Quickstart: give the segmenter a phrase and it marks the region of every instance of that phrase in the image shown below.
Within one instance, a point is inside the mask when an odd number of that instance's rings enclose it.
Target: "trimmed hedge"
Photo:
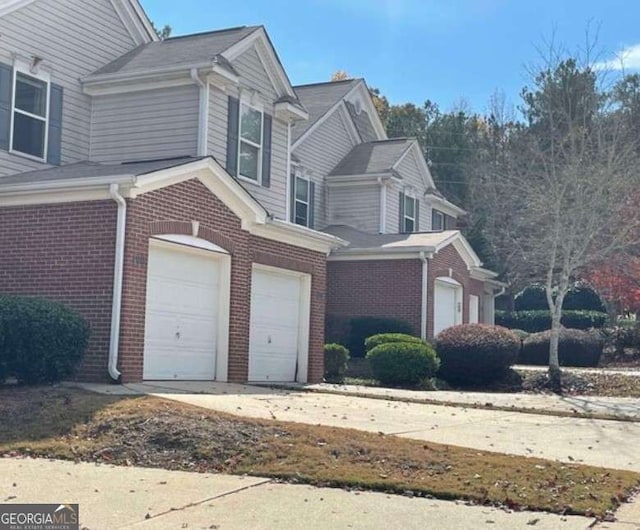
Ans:
[[[87,347],[89,336],[89,326],[79,314],[59,303],[36,297],[0,296],[0,375],[13,376],[21,383],[30,384],[54,382],[70,376],[82,358]]]
[[[481,324],[464,324],[447,328],[436,337],[436,350],[442,362],[437,376],[457,385],[480,384],[500,378],[516,361],[521,345],[520,339],[511,331],[506,328]]]
[[[495,316],[495,320],[497,325],[513,329],[519,329],[531,333],[535,333],[547,330],[551,328],[551,313],[547,310],[538,310],[534,311],[516,311],[511,313],[504,311],[496,311]],[[567,328],[580,329],[601,328],[607,323],[607,314],[595,311],[583,311],[563,310],[561,321],[562,325]]]
[[[365,351],[368,352],[375,347],[381,344],[388,343],[413,343],[426,344],[426,342],[419,338],[412,335],[401,333],[383,333],[368,337],[365,341]]]
[[[334,343],[324,345],[324,378],[326,382],[340,384],[344,382],[345,375],[349,358],[349,351],[343,345]]]
[[[383,385],[407,387],[415,387],[434,375],[438,369],[439,361],[435,351],[431,346],[423,343],[393,342],[380,344],[370,350],[367,354],[373,376],[377,380]]]
[[[586,283],[578,282],[570,288],[565,297],[563,304],[563,310],[593,311],[606,313],[606,309],[600,297],[596,291]],[[527,287],[517,294],[514,300],[515,311],[548,310],[548,304],[544,286],[536,284]]]
[[[394,333],[413,334],[412,326],[407,322],[400,319],[363,316],[351,318],[349,322],[349,335],[347,341],[343,342],[350,352],[353,357],[364,357],[366,352],[364,345],[365,339],[377,334],[388,333]]]
[[[604,342],[599,334],[582,330],[562,328],[560,332],[558,353],[560,366],[591,367],[597,366],[603,351]],[[523,346],[518,359],[518,364],[549,365],[549,354],[551,330],[533,334],[523,342]]]

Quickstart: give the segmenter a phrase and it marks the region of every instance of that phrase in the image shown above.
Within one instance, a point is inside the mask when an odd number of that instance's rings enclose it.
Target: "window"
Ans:
[[[300,225],[305,226],[309,226],[310,210],[310,190],[311,186],[309,181],[300,177],[295,177],[294,213],[294,223]]]
[[[445,219],[443,213],[433,208],[432,213],[432,231],[441,231],[445,229]]]
[[[409,233],[416,231],[416,200],[415,198],[404,195],[404,207],[403,230],[404,232]]]
[[[32,76],[16,70],[14,75],[13,96],[11,142],[11,150],[17,152],[45,160],[46,152],[49,106],[49,82]]]
[[[239,175],[246,178],[259,182],[261,176],[262,144],[263,114],[261,111],[242,103],[240,107],[239,148]]]

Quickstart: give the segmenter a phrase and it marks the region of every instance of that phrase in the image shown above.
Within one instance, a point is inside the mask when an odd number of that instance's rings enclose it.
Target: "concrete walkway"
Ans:
[[[537,457],[568,462],[575,462],[640,472],[640,452],[637,445],[640,438],[640,423],[585,419],[414,403],[340,395],[287,391],[254,386],[201,382],[184,383],[158,382],[122,386],[87,384],[83,388],[106,393],[143,393],[242,416],[350,428],[503,453]]]
[[[640,421],[640,398],[621,398],[590,396],[561,396],[550,394],[501,393],[448,391],[422,391],[382,388],[353,385],[339,385],[323,383],[312,385],[300,385],[298,389],[317,392],[331,393],[421,403],[436,404],[440,403],[458,406],[475,406],[490,409],[515,409],[527,411],[542,411],[553,414],[604,415],[622,419]]]
[[[568,517],[536,512],[508,512],[488,507],[470,506],[460,503],[365,492],[348,492],[344,490],[275,483],[267,479],[128,467],[121,467],[36,459],[0,459],[0,503],[79,503],[80,527],[92,530],[139,529],[162,530],[186,529],[253,530],[284,528],[295,530],[315,530],[336,528],[375,529],[397,528],[422,530],[428,528],[459,530],[493,529],[584,530],[594,524],[592,519],[573,516]],[[608,526],[617,530],[632,530],[631,526]]]

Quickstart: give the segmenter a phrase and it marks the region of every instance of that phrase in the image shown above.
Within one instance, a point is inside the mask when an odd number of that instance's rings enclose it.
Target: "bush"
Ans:
[[[511,329],[512,332],[522,341],[524,341],[530,334],[529,332],[519,329]]]
[[[530,333],[535,333],[547,330],[551,328],[551,315],[550,311],[537,310],[535,311],[517,311],[510,313],[503,311],[496,311],[495,315],[495,320],[497,325],[512,329],[520,329]],[[563,310],[561,322],[564,327],[575,329],[580,329],[601,328],[606,324],[607,318],[607,314],[594,311],[572,311]]]
[[[423,340],[412,335],[400,333],[381,333],[367,338],[365,341],[365,351],[368,352],[375,347],[381,344],[388,343],[395,343],[399,342],[406,343],[414,343],[427,344]]]
[[[514,307],[516,311],[548,310],[548,304],[544,287],[540,285],[535,284],[527,287],[517,294],[514,300]]]
[[[336,383],[340,384],[344,382],[345,375],[349,358],[349,352],[342,344],[331,343],[324,346],[324,351],[325,381],[331,383]]]
[[[598,333],[574,329],[561,328],[560,332],[559,345],[559,361],[561,366],[593,367],[598,365],[603,350],[604,342]],[[550,330],[530,335],[524,342],[518,361],[520,364],[549,365],[549,353],[551,332]]]
[[[434,375],[439,365],[438,357],[432,347],[423,343],[416,343],[400,342],[398,343],[383,343],[371,349],[367,354],[373,375],[382,385],[415,387]]]
[[[365,357],[365,352],[364,343],[365,339],[374,335],[384,333],[394,333],[413,334],[412,326],[407,322],[402,320],[391,318],[369,317],[353,317],[350,321],[350,328],[349,339],[345,343],[350,352],[353,357]]]
[[[0,364],[4,365],[5,375],[15,376],[19,383],[31,384],[58,381],[71,375],[82,358],[88,344],[89,328],[85,320],[75,312],[59,303],[40,298],[24,297],[0,297]]]
[[[462,385],[473,384],[480,384],[498,379],[504,375],[508,368],[514,364],[521,346],[520,339],[511,331],[505,328],[480,324],[464,324],[447,328],[436,337],[436,350],[441,360],[441,364],[438,376],[451,383]]]
[[[594,289],[584,282],[577,282],[569,289],[563,303],[563,310],[593,311],[606,313],[606,309],[599,295]],[[517,294],[514,300],[515,311],[549,310],[544,286],[538,284],[534,284],[527,287]]]

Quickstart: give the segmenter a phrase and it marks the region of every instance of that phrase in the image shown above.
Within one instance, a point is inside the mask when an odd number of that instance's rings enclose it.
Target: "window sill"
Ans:
[[[260,182],[257,180],[252,179],[248,177],[243,176],[239,174],[238,174],[236,178],[241,181],[243,181],[252,184],[256,186],[261,186]]]
[[[37,162],[44,164],[47,164],[46,159],[37,157],[36,156],[10,149],[8,152],[12,155],[18,157]]]

